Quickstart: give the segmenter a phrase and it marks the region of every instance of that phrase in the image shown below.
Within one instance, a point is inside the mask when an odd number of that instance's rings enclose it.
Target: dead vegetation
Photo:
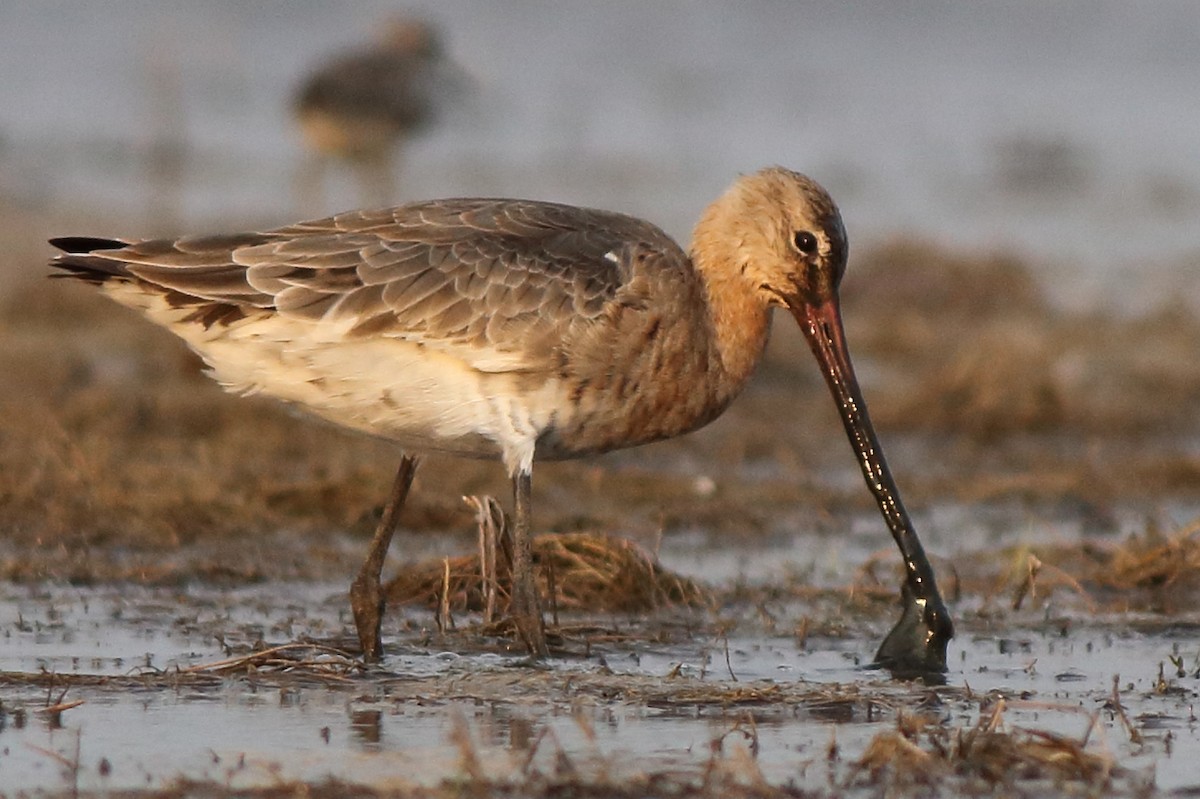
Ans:
[[[385,694],[359,698],[362,718],[375,718],[373,710],[392,703],[449,704],[462,696],[477,702],[528,703],[530,696],[571,719],[586,745],[567,747],[551,725],[531,725],[500,749],[459,712],[451,709],[449,740],[457,755],[457,774],[430,785],[411,775],[377,783],[273,781],[271,787],[236,787],[233,771],[225,784],[185,779],[161,789],[130,794],[141,797],[246,796],[492,797],[667,796],[694,799],[710,797],[816,797],[884,795],[898,797],[935,795],[1036,797],[1049,795],[1146,796],[1150,783],[1146,775],[1123,767],[1099,733],[1100,710],[1089,715],[1078,707],[992,697],[974,708],[975,697],[958,689],[923,689],[933,705],[977,718],[964,724],[949,723],[936,712],[910,709],[921,706],[921,696],[886,684],[863,687],[781,685],[733,686],[684,680],[674,688],[649,678],[556,674],[531,670],[515,676],[476,671],[457,682],[396,678],[385,681]],[[678,763],[651,768],[635,766],[619,751],[610,753],[595,735],[595,716],[579,698],[653,704],[657,696],[669,694],[677,709],[715,710],[706,747]],[[893,719],[892,724],[869,739],[859,755],[847,756],[834,731],[825,746],[816,748],[799,761],[798,777],[814,772],[819,778],[797,781],[770,779],[759,762],[762,748],[776,746],[777,723],[799,709],[824,707],[832,702],[850,703],[865,711],[857,720]],[[1079,737],[1008,725],[1009,706],[1079,716],[1083,733]],[[195,674],[219,672],[233,678],[257,680],[256,667],[283,654],[269,649],[246,658],[196,668]],[[50,686],[56,713],[68,713],[81,702],[63,702],[70,677]],[[296,686],[291,669],[268,672],[260,685]],[[125,796],[121,791],[105,791],[105,796]],[[297,653],[298,658],[312,662],[311,654]]]
[[[671,607],[704,607],[712,603],[706,591],[694,581],[663,568],[654,557],[632,541],[607,535],[582,532],[535,536],[532,545],[538,591],[556,618],[558,612],[643,613]],[[416,564],[402,569],[386,586],[388,601],[397,604],[415,603],[437,610],[446,628],[450,613],[480,612],[485,626],[508,612],[512,543],[508,525],[499,503],[490,497],[466,499],[477,511],[479,546],[475,554]]]
[[[1028,545],[993,554],[992,564],[1008,562],[1009,566],[989,576],[977,573],[966,575],[967,590],[993,596],[1008,594],[1013,610],[1019,610],[1026,601],[1035,606],[1042,606],[1051,598],[1066,598],[1091,614],[1143,611],[1170,616],[1191,610],[1200,596],[1200,518],[1171,531],[1165,532],[1153,526],[1118,541],[1101,540],[1060,545]]]
[[[414,707],[448,706],[451,717],[450,745],[458,751],[457,774],[427,785],[410,775],[382,781],[293,782],[277,777],[268,784],[242,785],[237,778],[239,764],[223,782],[183,780],[152,790],[104,790],[104,796],[173,797],[369,796],[374,797],[539,796],[812,797],[855,796],[1044,796],[1048,795],[1153,796],[1151,775],[1123,766],[1100,722],[1109,705],[1090,711],[1076,705],[992,695],[980,698],[961,688],[913,688],[891,682],[813,686],[795,682],[730,683],[683,678],[558,671],[476,669],[449,680],[362,673],[345,654],[321,645],[299,643],[263,649],[181,670],[102,678],[76,674],[0,674],[0,686],[36,686],[45,690],[46,706],[7,705],[12,723],[30,724],[29,716],[54,714],[59,725],[87,700],[69,697],[109,691],[189,690],[193,692],[228,692],[231,681],[279,689],[281,698],[307,684],[344,692],[348,702],[362,705],[350,717],[378,724],[379,709],[398,704]],[[657,767],[631,766],[628,757],[597,740],[594,724],[614,705],[640,705],[690,716],[700,713],[712,719],[707,746],[686,761]],[[763,748],[779,748],[780,724],[794,723],[798,713],[829,721],[832,705],[847,709],[835,718],[839,723],[893,721],[858,750],[841,746],[835,726],[825,747],[797,752],[798,776],[825,775],[796,782],[769,777],[758,760]],[[454,708],[465,699],[469,706],[507,704],[530,714],[531,703],[543,707],[548,715],[574,719],[586,745],[566,745],[550,723],[532,723],[503,746]],[[1067,735],[1008,723],[1009,709],[1079,717],[1080,735]],[[1111,704],[1135,745],[1143,739],[1124,714],[1115,686]],[[69,786],[61,795],[81,795]],[[950,721],[971,716],[972,723]]]
[[[1130,778],[1112,754],[1088,745],[1089,734],[1080,739],[1036,729],[1006,729],[1003,720],[1006,703],[1002,698],[982,713],[974,726],[953,728],[919,716],[899,715],[895,730],[878,733],[857,761],[850,783],[879,786],[902,795],[924,789],[953,790],[957,796],[993,795],[997,789],[1006,795],[1029,796],[1064,793],[1072,790],[1095,794],[1112,791],[1114,782]]]

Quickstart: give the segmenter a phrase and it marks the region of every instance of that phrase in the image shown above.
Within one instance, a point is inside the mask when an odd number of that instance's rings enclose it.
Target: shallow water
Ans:
[[[245,673],[202,685],[103,683],[57,688],[27,686],[10,677],[0,682],[0,784],[5,792],[154,788],[185,778],[240,788],[331,777],[376,786],[437,782],[464,775],[462,735],[489,776],[518,775],[525,760],[548,772],[568,761],[581,773],[615,777],[650,772],[700,773],[713,756],[713,741],[722,740],[721,763],[736,763],[741,751],[771,781],[821,790],[847,775],[871,738],[896,726],[896,712],[932,713],[944,724],[968,728],[980,721],[982,699],[1006,696],[1001,728],[1037,730],[1082,739],[1129,771],[1114,794],[1148,782],[1166,790],[1200,785],[1194,766],[1200,754],[1200,730],[1192,710],[1200,683],[1200,624],[1185,617],[1137,631],[1138,618],[1053,620],[992,630],[987,620],[967,617],[951,647],[947,688],[902,685],[863,668],[875,630],[807,641],[736,627],[727,642],[707,636],[666,644],[634,641],[596,646],[589,657],[556,659],[546,671],[504,653],[461,654],[403,635],[392,641],[381,671],[327,681]],[[137,588],[6,587],[0,601],[0,671],[30,674],[160,675],[219,660],[262,636],[270,643],[284,642],[282,619],[293,637],[328,635],[343,613],[341,590],[327,585],[265,584],[232,592],[193,585],[187,591]],[[776,685],[791,691],[826,689],[875,699],[865,705],[805,698],[723,707],[719,701],[685,698],[698,684],[736,689]],[[1114,714],[1104,710],[1119,675],[1122,705],[1144,740],[1134,745]],[[41,712],[47,704],[83,702],[58,713]],[[410,610],[405,617],[417,625],[430,623],[429,615]],[[1187,676],[1177,677],[1170,656],[1178,657]],[[840,758],[827,761],[828,748],[836,741]],[[752,733],[759,751],[748,755]],[[1165,662],[1167,682],[1158,681]]]

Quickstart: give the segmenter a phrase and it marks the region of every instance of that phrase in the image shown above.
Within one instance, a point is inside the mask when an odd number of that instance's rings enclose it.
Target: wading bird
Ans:
[[[702,214],[688,254],[654,224],[627,215],[557,204],[506,199],[447,199],[348,213],[259,233],[133,242],[91,238],[57,238],[54,266],[90,283],[182,337],[208,363],[213,377],[233,392],[267,394],[339,424],[396,442],[403,452],[393,491],[350,595],[364,656],[381,656],[382,565],[421,452],[500,459],[512,480],[515,502],[512,613],[520,636],[534,657],[549,653],[530,562],[531,478],[535,461],[574,458],[673,437],[701,427],[721,414],[746,383],[765,348],[773,309],[782,307],[798,321],[824,374],[865,477],[905,561],[904,616],[880,648],[877,661],[907,671],[942,672],[952,624],[871,426],[846,347],[837,297],[849,250],[840,214],[828,194],[811,179],[778,167],[741,177]]]

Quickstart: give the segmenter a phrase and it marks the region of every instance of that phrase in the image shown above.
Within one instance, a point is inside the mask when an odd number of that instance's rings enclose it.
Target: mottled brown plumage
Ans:
[[[835,294],[846,264],[847,242],[838,211],[824,190],[802,175],[775,167],[741,179],[708,208],[697,226],[690,256],[653,224],[621,214],[549,203],[512,200],[460,199],[416,203],[382,211],[354,212],[261,233],[129,243],[94,239],[61,239],[54,265],[94,284],[182,336],[209,364],[215,377],[233,391],[272,395],[338,423],[396,441],[408,453],[431,451],[502,459],[513,479],[517,505],[514,605],[520,631],[534,654],[547,652],[528,562],[529,478],[534,460],[572,458],[675,436],[704,425],[721,413],[744,385],[765,348],[772,308],[787,307],[807,334],[837,400],[866,476],[905,555],[914,589],[931,599],[930,627],[948,635],[949,623],[923,558],[878,451],[845,349]],[[378,619],[367,606],[379,602],[378,571],[416,462],[406,454],[389,508],[352,595],[361,641],[369,656],[379,653]]]

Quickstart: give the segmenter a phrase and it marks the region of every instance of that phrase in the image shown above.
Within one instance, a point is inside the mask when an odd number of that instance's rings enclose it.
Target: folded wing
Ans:
[[[507,371],[544,363],[567,327],[592,322],[634,281],[641,262],[633,254],[650,249],[669,256],[667,262],[686,260],[676,244],[654,225],[624,215],[547,203],[506,200],[442,200],[377,211],[358,211],[260,233],[136,242],[81,238],[54,240],[64,251],[52,264],[88,282],[135,281],[145,291],[160,293],[174,306],[195,308],[188,320],[208,325],[229,324],[271,313],[310,321],[326,335],[346,337],[396,337],[470,356],[478,369]]]

